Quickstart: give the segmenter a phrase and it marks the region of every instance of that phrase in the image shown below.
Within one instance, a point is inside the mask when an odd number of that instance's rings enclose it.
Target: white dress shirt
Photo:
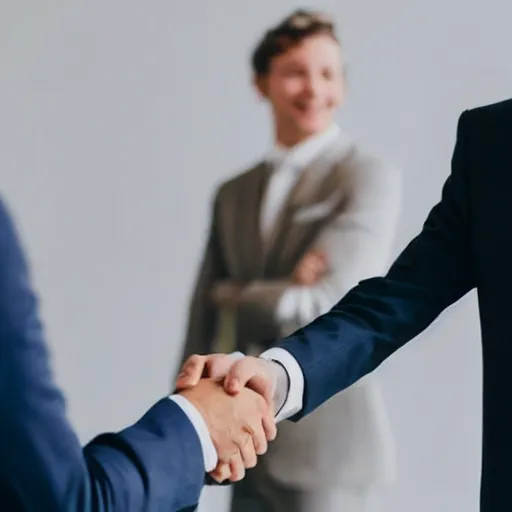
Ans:
[[[319,156],[334,143],[339,143],[339,139],[343,136],[340,129],[337,125],[332,125],[328,130],[305,141],[291,148],[286,148],[276,145],[267,157],[267,161],[274,166],[274,171],[270,179],[262,204],[260,223],[261,234],[264,241],[268,240],[276,220],[300,174],[313,160]],[[316,316],[318,302],[325,303],[326,309],[332,302],[332,297],[320,297],[318,293],[312,295],[310,286],[291,285],[283,294],[277,306],[276,315],[279,324],[285,326],[290,324],[294,325],[307,323],[309,319]]]
[[[290,149],[277,145],[266,159],[276,167],[270,180],[263,200],[260,223],[263,241],[267,239],[278,215],[302,170],[340,138],[341,132],[337,125],[333,125],[325,132],[313,137]],[[278,361],[285,368],[288,375],[289,390],[278,390],[280,395],[287,396],[275,420],[279,422],[292,416],[301,411],[303,403],[304,379],[300,366],[290,353],[283,349],[275,347],[264,352],[261,357],[265,359]],[[297,319],[304,324],[305,319],[311,318],[311,312],[314,306],[312,295],[308,287],[300,286],[290,286],[283,294],[278,304],[276,314],[280,323],[284,324]],[[283,385],[284,379],[278,379],[278,385]]]
[[[274,169],[263,199],[260,221],[261,234],[264,241],[268,240],[275,222],[302,170],[339,138],[341,129],[336,125],[332,125],[329,129],[291,148],[285,148],[277,144],[267,155],[267,161],[273,165]],[[277,380],[278,386],[289,388],[278,390],[280,395],[286,398],[276,417],[277,422],[287,419],[300,411],[303,403],[304,379],[302,371],[297,361],[288,351],[278,348],[273,348],[260,355],[263,359],[278,361],[282,366],[275,365],[278,372],[286,370],[287,376],[280,375]],[[173,395],[169,398],[174,400],[182,409],[193,425],[201,442],[206,472],[210,472],[216,467],[218,458],[205,421],[195,407],[186,399],[180,395]],[[301,286],[291,286],[285,292],[279,302],[276,314],[280,322],[285,323],[298,315],[310,318],[311,294]],[[238,352],[231,356],[238,359],[244,355]]]
[[[302,170],[306,167],[329,146],[336,141],[340,133],[338,125],[333,125],[325,132],[315,136],[291,148],[286,148],[278,144],[267,154],[266,161],[273,166],[274,170],[268,184],[263,200],[260,219],[260,228],[263,240],[267,240],[278,216],[288,196],[296,182]]]

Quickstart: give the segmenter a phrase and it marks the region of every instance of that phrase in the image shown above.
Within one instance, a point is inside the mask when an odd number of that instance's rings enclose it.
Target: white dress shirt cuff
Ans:
[[[301,367],[293,356],[287,351],[278,347],[274,347],[262,353],[260,357],[264,359],[278,361],[287,371],[289,379],[289,387],[287,396],[283,406],[276,417],[276,422],[280,422],[293,416],[302,410],[303,406],[304,384],[304,376]]]
[[[172,400],[182,409],[192,424],[199,438],[201,444],[206,474],[212,471],[216,468],[218,461],[218,456],[205,421],[199,412],[192,403],[181,395],[175,394],[168,397]],[[244,357],[244,354],[240,352],[235,352],[230,355],[235,361]]]
[[[205,421],[193,404],[181,395],[171,395],[169,398],[175,402],[184,412],[192,424],[195,429],[200,441],[202,449],[205,468],[205,472],[208,473],[212,471],[216,468],[218,460],[217,453]]]

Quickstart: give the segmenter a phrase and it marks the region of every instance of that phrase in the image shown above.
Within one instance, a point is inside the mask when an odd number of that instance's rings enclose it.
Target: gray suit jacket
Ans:
[[[243,286],[241,301],[232,315],[234,343],[232,347],[247,353],[257,347],[261,351],[273,345],[280,338],[325,312],[360,280],[384,273],[389,259],[400,206],[400,180],[397,171],[363,152],[353,143],[342,140],[304,170],[289,196],[266,250],[260,235],[260,206],[271,170],[263,163],[223,184],[215,196],[210,234],[191,304],[184,354],[216,352],[219,346],[215,343],[229,337],[218,329],[226,312],[218,309],[210,297],[218,282],[235,281]],[[312,489],[337,486],[364,487],[389,478],[394,473],[394,451],[386,413],[379,387],[373,376],[343,393],[298,424],[284,423],[280,425],[278,438],[271,446],[264,462],[274,477],[286,484]],[[319,284],[297,291],[303,295],[294,318],[284,323],[277,317],[276,310],[283,293],[291,286],[290,277],[299,260],[312,247],[327,251],[330,268],[328,274]]]

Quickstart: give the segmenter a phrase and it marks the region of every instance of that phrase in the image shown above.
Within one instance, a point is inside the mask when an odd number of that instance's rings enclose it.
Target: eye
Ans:
[[[286,71],[286,75],[290,77],[300,77],[304,74],[302,70],[298,68],[290,68]]]

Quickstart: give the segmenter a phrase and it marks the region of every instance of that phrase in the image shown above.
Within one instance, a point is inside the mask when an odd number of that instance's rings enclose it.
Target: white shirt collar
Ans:
[[[338,125],[332,124],[326,131],[311,137],[291,148],[286,148],[277,144],[269,153],[266,158],[266,161],[278,167],[285,166],[300,170],[307,166],[310,163],[338,138],[341,132]]]

